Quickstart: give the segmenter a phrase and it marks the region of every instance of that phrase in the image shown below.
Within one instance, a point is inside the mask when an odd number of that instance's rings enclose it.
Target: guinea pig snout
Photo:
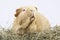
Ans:
[[[34,18],[34,15],[32,15],[31,18]]]
[[[34,14],[33,13],[30,17],[30,18],[34,18]]]
[[[31,18],[34,18],[34,12],[31,12],[30,15]],[[31,9],[31,11],[32,11],[32,10]]]
[[[35,19],[33,14],[30,18],[31,22],[32,21]]]

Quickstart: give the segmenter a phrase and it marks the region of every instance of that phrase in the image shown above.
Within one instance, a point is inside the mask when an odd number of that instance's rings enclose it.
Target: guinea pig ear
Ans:
[[[20,13],[22,10],[21,8],[17,9],[16,8],[16,12],[15,17],[17,17]]]
[[[35,7],[36,10],[39,10],[37,9],[39,8]]]

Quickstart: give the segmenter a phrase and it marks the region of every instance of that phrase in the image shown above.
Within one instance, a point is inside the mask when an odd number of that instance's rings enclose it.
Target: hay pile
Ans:
[[[60,26],[56,26],[52,28],[51,28],[50,32],[46,31],[38,33],[29,34],[19,35],[12,33],[9,29],[8,31],[2,30],[0,30],[0,40],[60,40]]]

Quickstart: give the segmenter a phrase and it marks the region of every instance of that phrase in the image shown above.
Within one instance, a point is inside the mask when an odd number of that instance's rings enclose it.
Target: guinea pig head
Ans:
[[[37,12],[37,7],[27,7],[27,8],[26,12],[28,16],[33,18],[35,13],[36,10]]]

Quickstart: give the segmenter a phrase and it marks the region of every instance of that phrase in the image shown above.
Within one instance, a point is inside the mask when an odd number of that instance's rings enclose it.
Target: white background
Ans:
[[[21,6],[32,5],[33,5],[37,6],[40,13],[47,17],[49,21],[51,24],[51,26],[55,26],[56,24],[59,25],[60,25],[60,0],[0,0],[0,25],[4,28],[9,28],[12,23],[13,17],[14,19],[14,14],[16,9]]]

